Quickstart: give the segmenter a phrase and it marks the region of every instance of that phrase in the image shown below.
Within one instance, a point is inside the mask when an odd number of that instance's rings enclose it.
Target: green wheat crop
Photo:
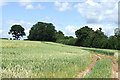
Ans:
[[[92,57],[91,57],[89,52],[87,51],[82,50],[76,47],[59,44],[50,42],[31,41],[26,41],[2,40],[2,67],[1,65],[2,71],[2,77],[5,78],[11,78],[9,77],[16,78],[67,78],[72,78],[77,77],[78,73],[85,70],[87,66],[89,66],[90,65],[92,61]]]

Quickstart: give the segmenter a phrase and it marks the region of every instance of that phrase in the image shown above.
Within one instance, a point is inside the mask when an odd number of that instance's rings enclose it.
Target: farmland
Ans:
[[[30,41],[29,41],[10,40],[1,40],[2,42],[2,62],[1,66],[2,70],[2,77],[5,78],[46,78],[77,78],[79,73],[85,71],[88,66],[93,62],[93,57],[90,55],[93,54],[97,55],[98,53],[101,54],[107,55],[109,54],[113,57],[117,59],[115,60],[119,62],[119,60],[117,58],[117,51],[115,50],[108,50],[94,49],[96,48],[90,49],[92,48],[78,47],[65,45],[51,42]],[[112,72],[112,61],[108,58],[101,58],[101,60],[97,61],[96,62],[93,69],[84,77],[88,78],[111,78]]]

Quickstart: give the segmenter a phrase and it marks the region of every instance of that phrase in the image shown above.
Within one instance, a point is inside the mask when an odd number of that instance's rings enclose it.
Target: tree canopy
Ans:
[[[75,32],[77,39],[76,43],[74,44],[78,46],[89,47],[102,48],[106,48],[107,46],[107,42],[108,38],[104,33],[103,31],[102,33],[102,28],[97,29],[96,31],[92,30],[93,29],[88,27],[88,26],[84,26],[86,27],[83,27],[79,29]]]
[[[13,25],[8,33],[8,34],[12,34],[12,36],[17,40],[21,38],[19,37],[22,37],[26,35],[24,31],[24,28],[20,25]]]
[[[76,38],[77,36],[77,41],[75,45],[80,46],[89,47],[91,43],[92,38],[93,36],[94,30],[92,30],[92,28],[87,27],[89,26],[84,26],[86,27],[83,27],[79,29],[76,31],[75,32]]]
[[[120,28],[116,28],[114,32],[115,32],[115,36],[117,37],[117,49],[119,49],[120,51]]]
[[[104,33],[103,31],[102,33],[102,28],[97,29],[94,33],[93,38],[91,43],[93,44],[90,46],[97,48],[104,48],[106,45],[106,41],[108,38]]]
[[[34,25],[32,27],[29,33],[28,39],[32,40],[43,41],[55,41],[55,31],[56,33],[55,26],[51,23],[37,22],[39,23],[37,23]]]
[[[61,39],[65,38],[64,37],[64,36],[63,32],[59,30],[58,33],[56,30],[56,40]]]
[[[116,36],[120,35],[120,28],[116,28],[114,31],[114,32]]]
[[[63,32],[59,30],[60,31],[55,30],[55,26],[52,23],[38,22],[36,24],[32,26],[30,32],[29,30],[28,40],[43,41],[53,41],[55,42],[64,44],[69,45],[79,46],[86,47],[100,48],[111,49],[116,49],[120,50],[120,28],[116,28],[114,31],[115,34],[109,37],[107,37],[104,33],[103,31],[102,33],[102,28],[96,29],[98,30],[93,30],[93,29],[87,26],[85,26],[75,31],[76,38],[75,38],[72,36],[65,36]],[[13,37],[18,40],[19,39],[25,35],[24,28],[20,25],[13,25],[8,33],[11,34],[12,34]]]

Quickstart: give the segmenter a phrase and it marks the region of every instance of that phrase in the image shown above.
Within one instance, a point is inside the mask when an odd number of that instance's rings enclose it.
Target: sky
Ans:
[[[57,31],[60,30],[67,36],[74,36],[75,38],[75,31],[81,28],[81,27],[88,26],[94,30],[100,29],[98,28],[101,27],[103,32],[108,36],[114,35],[114,29],[118,27],[118,1],[116,0],[84,0],[80,2],[81,1],[61,1],[63,2],[57,1],[45,1],[47,2],[42,1],[38,1],[26,0],[26,2],[23,2],[23,0],[11,2],[5,1],[1,1],[0,4],[0,12],[2,13],[0,16],[0,26],[1,24],[0,31],[0,37],[6,38],[10,38],[12,36],[8,34],[8,33],[12,25],[17,24],[18,24],[25,28],[26,37],[25,35],[23,38],[26,39],[29,34],[29,30],[31,29],[32,25],[36,24],[37,22],[41,22],[52,23]]]

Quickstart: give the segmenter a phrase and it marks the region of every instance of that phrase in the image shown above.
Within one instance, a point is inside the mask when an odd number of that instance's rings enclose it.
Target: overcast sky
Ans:
[[[0,35],[1,33],[3,38],[7,37],[10,38],[10,35],[8,35],[8,32],[12,25],[16,24],[20,24],[21,25],[25,28],[25,32],[27,35],[28,36],[30,28],[31,28],[33,24],[35,24],[40,21],[41,22],[53,23],[54,27],[55,25],[56,30],[60,30],[63,31],[64,34],[68,36],[74,36],[75,38],[75,34],[74,32],[78,29],[84,26],[88,26],[94,29],[95,30],[99,28],[100,27],[102,28],[104,33],[109,36],[112,35],[114,35],[114,29],[118,27],[118,1],[112,0],[83,0],[82,2],[76,1],[78,2],[63,2],[56,1],[46,2],[41,2],[37,1],[37,2],[30,0],[26,0],[26,2],[23,2],[23,0],[18,1],[20,2],[0,2],[0,7],[2,10],[2,15],[0,15],[0,21],[3,21],[2,22],[2,27],[0,27]],[[26,38],[25,36],[24,38]],[[0,23],[1,25],[1,22]]]

